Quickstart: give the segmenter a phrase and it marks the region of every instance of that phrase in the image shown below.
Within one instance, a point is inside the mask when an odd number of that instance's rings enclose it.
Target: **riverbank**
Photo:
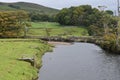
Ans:
[[[76,37],[64,38],[56,37],[58,38],[54,37],[50,38],[52,37],[47,38],[43,38],[43,40],[49,41],[47,42],[54,45],[58,44],[67,45],[69,45],[73,42],[80,42],[91,43],[95,44],[99,46],[106,51],[114,54],[120,54],[120,44],[118,47],[116,44],[116,39],[107,39],[109,40],[102,38],[104,37],[99,37],[85,36],[86,37],[82,36],[84,37]]]
[[[73,43],[65,42],[58,42],[52,41],[48,41],[48,44],[55,45],[53,46],[58,45],[71,45]]]
[[[5,39],[1,39],[3,40],[0,40],[0,46],[1,44],[0,49],[0,80],[33,80],[38,77],[38,71],[39,69],[42,65],[42,61],[41,59],[43,54],[44,56],[44,53],[49,51],[52,50],[50,46],[50,45],[47,44],[42,42],[42,41],[35,39],[37,40],[28,39],[30,40],[25,39],[19,40],[21,39],[16,39],[16,42],[14,38],[14,41],[13,41],[9,39],[10,40]],[[33,65],[29,62],[17,60],[20,58],[24,58],[23,57],[27,58],[31,58],[35,57],[36,66],[31,66]]]
[[[95,44],[99,46],[106,51],[111,53],[114,54],[120,54],[120,47],[116,45],[116,42],[114,40],[113,42],[109,41],[96,41]]]

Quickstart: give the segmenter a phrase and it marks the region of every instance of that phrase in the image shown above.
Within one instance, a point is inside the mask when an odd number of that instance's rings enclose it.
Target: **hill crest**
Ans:
[[[3,10],[1,11],[6,10],[24,10],[30,12],[34,12],[44,14],[51,14],[49,15],[55,14],[59,12],[59,10],[57,9],[50,8],[45,6],[34,3],[26,2],[16,2],[10,3],[4,2],[0,2],[0,10]]]

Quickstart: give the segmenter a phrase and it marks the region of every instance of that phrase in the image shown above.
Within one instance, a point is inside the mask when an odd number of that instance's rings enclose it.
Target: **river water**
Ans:
[[[46,53],[43,57],[43,65],[41,69],[40,68],[39,79],[37,80],[120,80],[120,56],[116,55],[110,55],[109,53],[105,53],[101,48],[93,44],[85,43],[75,43],[72,45],[58,45],[55,47],[53,52]]]

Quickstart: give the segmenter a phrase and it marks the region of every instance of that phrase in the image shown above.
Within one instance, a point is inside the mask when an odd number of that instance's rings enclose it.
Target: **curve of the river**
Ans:
[[[120,80],[120,56],[116,55],[110,55],[109,53],[105,53],[101,48],[93,44],[85,43],[75,43],[72,45],[58,45],[55,47],[53,52],[46,53],[43,57],[43,65],[40,70],[39,77],[39,79],[37,80]]]

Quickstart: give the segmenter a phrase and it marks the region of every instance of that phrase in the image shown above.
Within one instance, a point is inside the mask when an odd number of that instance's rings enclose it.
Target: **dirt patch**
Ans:
[[[48,41],[48,44],[57,45],[71,45],[73,43],[64,42],[60,42]]]

